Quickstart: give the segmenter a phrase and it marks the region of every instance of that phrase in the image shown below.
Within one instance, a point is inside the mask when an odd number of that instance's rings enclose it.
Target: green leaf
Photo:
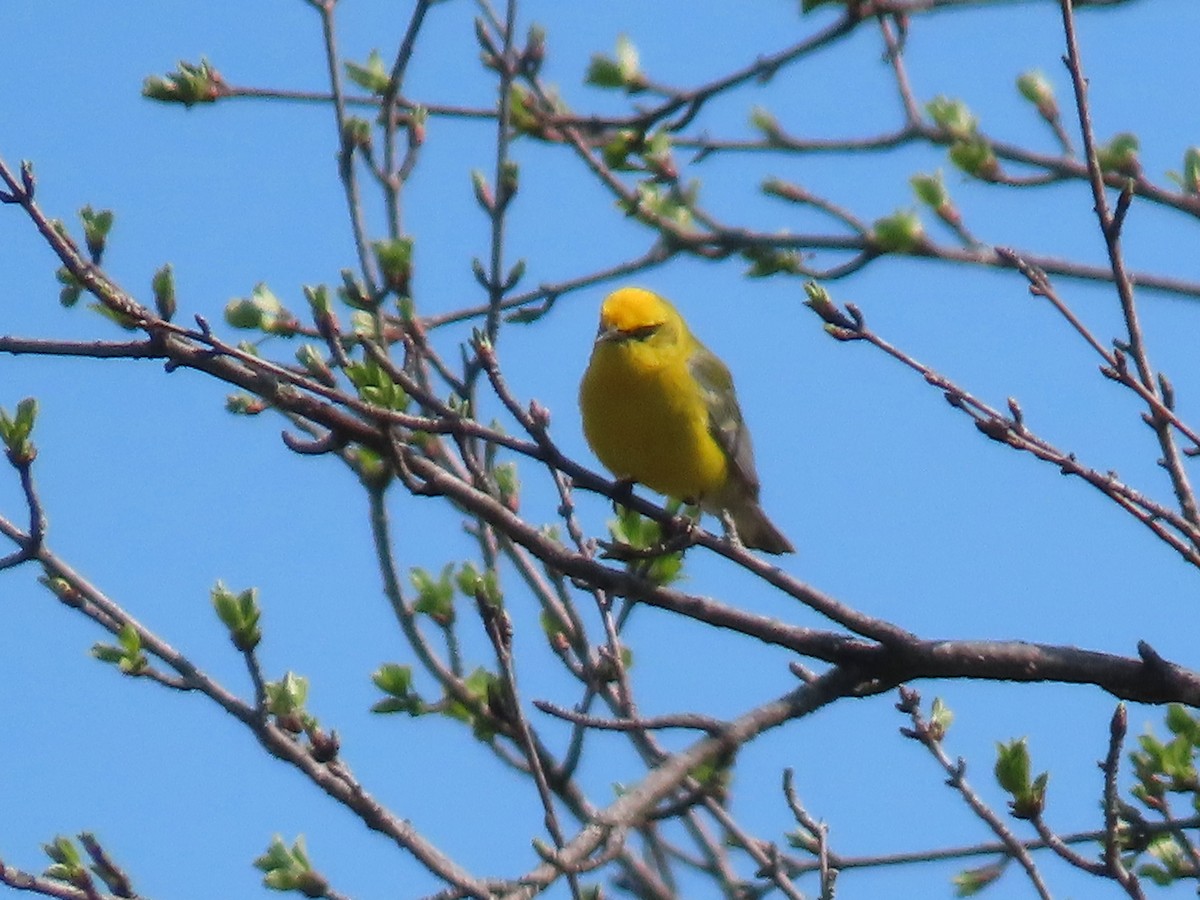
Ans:
[[[381,714],[405,712],[413,716],[423,714],[426,710],[424,702],[412,688],[413,675],[411,666],[387,663],[380,666],[371,676],[372,682],[388,697],[375,703],[371,708],[372,712]]]
[[[89,876],[79,849],[70,838],[59,835],[51,843],[43,845],[42,850],[53,863],[44,871],[47,878],[77,885]]]
[[[1022,738],[1005,744],[997,744],[997,759],[994,769],[995,776],[1002,789],[1013,795],[1023,794],[1030,789],[1030,762],[1026,740]]]
[[[1012,796],[1010,806],[1014,817],[1022,819],[1036,818],[1043,811],[1048,780],[1048,773],[1041,773],[1031,781],[1030,772],[1031,763],[1026,742],[1024,738],[1007,743],[997,745],[997,760],[994,771],[998,782],[1002,788]]]
[[[620,35],[617,40],[614,56],[610,57],[599,53],[592,55],[585,77],[585,83],[608,89],[624,88],[628,93],[636,93],[646,88],[646,81],[640,70],[639,52],[626,35]]]
[[[1200,718],[1190,713],[1186,707],[1178,703],[1173,703],[1168,705],[1165,721],[1168,729],[1174,734],[1186,738],[1193,746],[1200,745]]]
[[[452,577],[454,567],[452,563],[444,566],[439,576],[435,580],[425,569],[413,568],[410,572],[410,579],[418,594],[414,607],[415,611],[427,615],[440,626],[447,627],[453,623],[455,618],[454,599],[455,587]]]
[[[939,741],[943,739],[955,715],[944,703],[940,697],[935,697],[931,705],[929,724],[934,740]]]
[[[619,504],[615,509],[617,517],[606,524],[614,542],[626,545],[635,550],[643,551],[655,548],[662,544],[662,528],[659,523]],[[635,572],[655,584],[666,585],[682,578],[683,554],[681,550],[646,559],[632,560],[627,565],[628,570]]]
[[[390,74],[378,50],[372,48],[365,65],[349,61],[344,64],[349,78],[358,85],[374,95],[381,96],[386,92],[390,83]]]
[[[952,880],[955,887],[955,897],[972,897],[996,881],[1003,874],[1005,862],[1002,862],[965,870],[955,875]]]

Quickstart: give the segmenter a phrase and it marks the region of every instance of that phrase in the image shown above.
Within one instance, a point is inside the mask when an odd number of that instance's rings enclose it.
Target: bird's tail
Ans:
[[[794,553],[795,548],[783,533],[772,523],[758,503],[751,501],[729,511],[738,537],[744,546],[773,554]]]

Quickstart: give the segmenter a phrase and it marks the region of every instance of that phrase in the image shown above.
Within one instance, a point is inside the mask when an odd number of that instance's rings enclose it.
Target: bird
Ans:
[[[641,287],[623,287],[609,294],[602,303],[598,331],[578,395],[585,439],[597,457],[618,480],[639,483],[663,495],[695,505],[721,518],[728,534],[746,547],[774,554],[795,552],[790,540],[769,520],[759,503],[760,487],[750,438],[727,366],[694,336],[679,311],[662,296]]]

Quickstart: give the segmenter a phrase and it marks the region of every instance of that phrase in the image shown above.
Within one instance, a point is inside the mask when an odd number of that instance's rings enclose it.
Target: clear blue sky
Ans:
[[[310,710],[342,735],[345,759],[383,802],[479,875],[514,875],[530,867],[541,814],[531,793],[452,722],[371,716],[371,671],[383,661],[410,661],[379,589],[361,492],[335,461],[294,456],[279,441],[280,420],[229,417],[221,384],[156,365],[0,357],[0,407],[39,396],[37,477],[51,521],[50,546],[147,625],[245,696],[251,688],[207,601],[214,581],[261,588],[268,676],[294,670],[312,679]],[[1196,573],[1094,490],[986,440],[929,387],[867,347],[834,343],[804,307],[798,280],[745,281],[739,265],[679,261],[640,280],[679,302],[699,335],[731,364],[758,449],[764,505],[801,551],[784,567],[846,602],[928,637],[1021,639],[1132,654],[1138,639],[1195,668]],[[301,0],[234,5],[167,2],[120,14],[95,3],[8,0],[0,69],[0,156],[34,161],[42,208],[68,221],[84,203],[117,212],[105,266],[123,287],[146,298],[154,270],[174,264],[183,319],[199,313],[218,323],[225,303],[263,281],[299,311],[302,284],[331,283],[355,258],[335,169],[333,114],[322,106],[237,101],[186,111],[141,99],[141,79],[206,55],[237,86],[324,89],[319,19]],[[39,846],[55,834],[94,830],[149,897],[264,897],[251,863],[274,833],[305,835],[314,861],[338,889],[358,898],[418,896],[434,883],[287,768],[266,760],[243,729],[203,700],[119,677],[87,655],[102,633],[51,601],[28,568],[0,579],[0,798],[0,860],[40,871]],[[1096,375],[1096,358],[1015,276],[886,261],[830,289],[861,307],[877,331],[995,406],[1017,396],[1033,429],[1163,499],[1170,495],[1151,436],[1128,397]],[[844,855],[911,850],[986,839],[923,750],[896,734],[903,721],[887,696],[830,708],[747,747],[733,788],[736,813],[758,837],[777,838],[792,825],[777,787],[780,768],[795,767],[799,793]],[[571,4],[542,0],[521,9],[548,30],[547,76],[576,110],[617,111],[618,98],[581,85],[588,57],[628,33],[653,78],[687,87],[796,41],[825,17],[798,18],[794,1]],[[1193,0],[1148,1],[1080,17],[1098,134],[1136,131],[1151,178],[1176,168],[1200,118],[1194,43],[1200,8]],[[1052,769],[1050,823],[1062,832],[1093,827],[1112,699],[1093,689],[946,683],[917,685],[927,700],[941,695],[959,714],[947,745],[993,805],[1005,805],[991,778],[994,742],[1029,735],[1036,767]],[[991,135],[1052,151],[1052,138],[1011,87],[1018,72],[1040,67],[1068,101],[1057,4],[1028,2],[915,20],[907,58],[919,99],[946,93],[966,98]],[[416,303],[424,314],[481,302],[469,260],[487,254],[487,225],[471,201],[470,169],[491,170],[491,126],[432,120],[423,160],[406,195],[406,225],[416,241]],[[629,634],[643,713],[695,710],[730,717],[791,687],[787,658],[648,608],[637,611]],[[526,257],[529,285],[579,275],[635,255],[650,243],[564,155],[524,140],[514,150],[524,169],[509,258]],[[899,122],[877,34],[869,28],[764,89],[744,88],[707,112],[695,128],[744,137],[750,104],[764,103],[790,131],[820,136],[876,134]],[[906,178],[948,164],[931,151],[860,159],[719,157],[697,168],[708,201],[728,222],[795,230],[788,207],[753,196],[767,173],[798,181],[871,219],[914,204]],[[540,325],[505,330],[498,350],[516,394],[549,406],[560,446],[587,459],[574,400],[603,288],[566,297]],[[1016,194],[970,185],[948,170],[947,181],[981,240],[1096,262],[1103,260],[1084,185]],[[0,333],[80,339],[118,335],[93,313],[59,308],[53,258],[17,208],[0,208]],[[473,4],[460,0],[435,7],[414,61],[408,95],[426,102],[491,103],[472,33]],[[1177,384],[1182,415],[1198,413],[1200,304],[1140,295],[1152,359]],[[1135,204],[1126,242],[1132,267],[1200,279],[1193,224]],[[434,569],[469,552],[450,515],[432,502],[396,502],[400,564]],[[571,705],[577,696],[543,648],[535,609],[513,581],[509,591],[525,694]],[[796,623],[822,626],[811,612],[694,553],[686,588]],[[339,11],[343,54],[392,53],[408,4],[344,0]],[[953,865],[842,876],[838,897],[949,896]],[[640,770],[597,739],[584,778],[598,804]],[[1060,281],[1066,299],[1104,337],[1120,324],[1111,291]],[[522,464],[527,516],[552,522],[555,502],[537,467]],[[1060,895],[1087,896],[1094,886],[1051,864],[1049,882]],[[609,511],[603,498],[579,495],[584,523],[599,536]],[[16,479],[0,472],[0,514],[23,517]],[[1160,709],[1131,708],[1130,735],[1162,720]],[[1027,897],[1028,886],[1011,875],[989,897]],[[451,359],[465,329],[437,337]],[[289,359],[293,349],[279,341],[265,349]]]

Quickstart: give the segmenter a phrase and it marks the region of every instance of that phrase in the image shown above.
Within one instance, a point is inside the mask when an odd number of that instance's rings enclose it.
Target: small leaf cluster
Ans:
[[[663,544],[663,528],[658,522],[642,515],[631,509],[618,505],[615,511],[617,516],[606,524],[613,541],[637,551],[653,550]],[[631,568],[635,568],[638,574],[652,583],[665,586],[682,578],[683,551],[675,551],[631,563]]]
[[[623,128],[617,130],[600,149],[606,165],[615,171],[644,172],[657,181],[672,182],[678,178],[678,168],[673,158],[671,136],[666,130],[659,130],[648,133],[634,128]]]
[[[259,283],[253,289],[249,297],[233,299],[226,305],[224,315],[227,323],[234,328],[261,331],[265,333],[283,336],[293,336],[298,328],[298,320],[284,305],[265,283]]]
[[[1105,144],[1096,148],[1097,161],[1102,171],[1134,178],[1140,175],[1141,167],[1138,155],[1140,143],[1136,135],[1128,132],[1123,132],[1116,135]]]
[[[143,672],[149,665],[148,659],[142,648],[140,635],[132,625],[126,623],[117,634],[117,645],[98,643],[93,646],[91,652],[94,657],[103,662],[116,665],[123,674],[137,675]]]
[[[90,864],[75,841],[63,835],[56,836],[52,842],[43,845],[42,849],[52,863],[43,872],[47,879],[71,885],[88,897],[99,896],[94,880],[93,875],[101,881],[107,890],[116,896],[127,897],[136,896],[127,874],[115,866],[107,852],[103,850],[94,835],[88,832],[78,834],[78,840],[91,859]]]
[[[310,898],[324,897],[329,888],[327,880],[314,869],[309,858],[304,837],[300,835],[289,849],[280,835],[275,835],[271,841],[265,854],[254,861],[254,866],[264,873],[263,884],[268,888],[279,891],[294,892]]]
[[[348,377],[357,390],[360,399],[375,406],[396,411],[403,412],[409,408],[410,398],[401,386],[395,383],[389,375],[374,359],[369,358],[361,362],[351,362],[345,370]]]
[[[236,648],[243,652],[249,652],[256,648],[262,638],[262,632],[260,626],[261,611],[256,588],[249,588],[235,595],[219,581],[211,591],[211,599],[217,615],[229,630],[230,638]]]
[[[228,89],[220,73],[203,57],[198,63],[179,62],[176,70],[164,76],[149,76],[143,82],[142,95],[150,99],[168,103],[177,103],[189,107],[199,103],[211,103],[228,94]]]
[[[28,465],[36,456],[36,451],[30,439],[36,419],[38,408],[37,400],[31,397],[21,400],[12,415],[0,407],[0,440],[4,444],[8,458],[15,466]]]
[[[978,130],[978,121],[962,101],[940,95],[926,104],[926,111],[936,126],[945,132],[950,141],[949,158],[960,170],[969,175],[985,180],[993,180],[1000,175],[999,163],[989,141]]]
[[[586,83],[598,87],[608,89],[622,89],[631,95],[646,90],[647,80],[641,70],[638,49],[626,35],[620,35],[617,40],[614,54],[610,56],[600,53],[592,55],[585,77]]]
[[[997,745],[997,759],[994,769],[995,776],[999,784],[1011,797],[1009,805],[1014,817],[1021,819],[1037,819],[1044,810],[1048,773],[1044,772],[1031,779],[1031,763],[1026,739],[1022,738]]]
[[[1197,757],[1200,750],[1200,718],[1180,704],[1170,704],[1166,714],[1166,726],[1172,737],[1164,741],[1149,732],[1138,737],[1138,749],[1130,753],[1135,780],[1130,794],[1158,817],[1169,818],[1179,814],[1172,809],[1172,797],[1179,798],[1189,806],[1192,815],[1200,814],[1200,778],[1197,771]],[[1137,874],[1163,886],[1200,876],[1195,865],[1194,848],[1184,843],[1182,831],[1158,833],[1139,843],[1135,824],[1128,835],[1132,848],[1148,855],[1137,868]]]

